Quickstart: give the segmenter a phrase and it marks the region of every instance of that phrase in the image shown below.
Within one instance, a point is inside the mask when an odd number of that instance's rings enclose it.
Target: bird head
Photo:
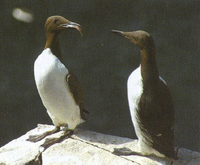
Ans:
[[[52,16],[48,18],[45,24],[45,30],[47,34],[48,32],[55,33],[59,33],[64,30],[69,28],[73,28],[78,30],[82,36],[82,33],[81,26],[78,24],[74,22],[72,22],[68,20],[61,16]]]
[[[124,37],[129,40],[141,49],[154,48],[154,46],[155,48],[153,39],[150,34],[146,32],[141,30],[130,32],[125,32],[117,30],[112,30],[112,32],[117,34],[123,37]]]

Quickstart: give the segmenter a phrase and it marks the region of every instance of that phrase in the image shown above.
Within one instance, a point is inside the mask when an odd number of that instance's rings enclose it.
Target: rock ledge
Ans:
[[[40,146],[44,143],[46,138],[59,138],[63,132],[61,131],[55,134],[51,135],[40,141],[34,143],[27,141],[29,135],[33,135],[38,134],[45,131],[54,129],[54,126],[46,125],[40,125],[39,123],[38,127],[28,132],[24,135],[10,142],[4,146],[0,148],[0,165],[4,165],[33,164],[35,165],[40,164],[49,165],[53,164],[60,165],[70,165],[74,164],[79,165],[89,165],[93,164],[98,165],[117,165],[121,164],[126,165],[142,165],[146,164],[151,165],[167,165],[172,163],[170,159],[159,158],[155,156],[148,156],[148,157],[132,155],[130,156],[117,156],[112,153],[115,148],[127,147],[134,151],[139,152],[137,145],[137,140],[108,135],[103,134],[85,130],[77,129],[73,135],[59,143],[53,145],[46,149]],[[178,153],[179,160],[173,162],[173,165],[200,165],[200,153],[183,148],[179,148]]]

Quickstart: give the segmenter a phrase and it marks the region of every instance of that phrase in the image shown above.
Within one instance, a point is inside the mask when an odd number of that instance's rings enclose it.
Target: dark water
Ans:
[[[175,133],[176,146],[189,148],[193,150],[200,151],[200,67],[200,1],[196,0],[185,1],[181,0],[175,2],[171,0],[160,1],[120,0],[116,1],[110,0],[80,0],[82,1],[72,0],[48,1],[36,0],[30,1],[22,0],[19,2],[12,0],[9,1],[1,0],[0,13],[0,78],[1,101],[0,106],[0,130],[1,134],[0,139],[0,146],[13,139],[18,137],[34,127],[39,123],[43,123],[52,124],[42,104],[36,89],[33,74],[33,65],[36,58],[42,51],[45,43],[44,24],[47,17],[53,15],[61,15],[69,19],[82,25],[84,36],[81,38],[77,31],[65,31],[60,38],[65,63],[79,78],[84,89],[86,106],[91,114],[88,118],[88,122],[81,126],[82,128],[99,132],[116,135],[124,137],[136,138],[129,114],[126,91],[126,82],[129,75],[140,63],[140,54],[139,49],[126,40],[110,33],[110,30],[115,29],[130,31],[141,29],[150,32],[154,38],[157,48],[157,61],[160,74],[167,82],[172,93],[174,101],[176,114]],[[12,10],[16,7],[25,8],[34,14],[35,20],[29,24],[18,21],[12,17]]]

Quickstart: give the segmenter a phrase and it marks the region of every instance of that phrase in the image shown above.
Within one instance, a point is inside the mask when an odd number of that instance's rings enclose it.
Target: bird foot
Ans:
[[[50,131],[45,132],[41,134],[35,135],[30,135],[28,139],[26,140],[32,142],[36,142],[41,140],[47,136],[55,133],[60,131],[60,129],[61,128],[57,127],[56,128]]]
[[[173,164],[177,159],[178,161],[178,152],[180,148],[179,146],[175,151],[176,159],[173,159],[171,163],[171,165],[173,165]]]
[[[46,138],[45,141],[41,146],[42,147],[45,149],[46,149],[52,145],[56,143],[62,142],[63,140],[69,137],[73,134],[74,131],[73,130],[69,130],[65,132],[64,130],[64,134],[62,136],[58,137],[50,138]]]
[[[114,148],[114,151],[112,153],[119,156],[122,155],[137,155],[141,156],[141,154],[137,152],[133,151],[130,149],[126,147],[122,147],[124,148]]]
[[[178,159],[178,152],[180,148],[179,146],[176,150],[175,154],[177,157]]]

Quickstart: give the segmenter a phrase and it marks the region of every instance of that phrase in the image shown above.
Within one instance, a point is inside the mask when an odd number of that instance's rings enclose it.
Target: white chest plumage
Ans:
[[[128,79],[127,86],[128,98],[129,106],[131,117],[135,130],[136,134],[139,140],[140,139],[142,138],[141,132],[139,128],[139,125],[137,115],[138,104],[143,91],[143,87],[141,73],[141,67],[138,67],[137,69],[132,72]]]
[[[35,80],[38,91],[43,103],[46,108],[48,113],[52,120],[55,126],[65,126],[67,125],[69,129],[75,129],[75,127],[79,124],[83,122],[83,121],[80,116],[80,110],[78,105],[76,104],[72,94],[70,91],[68,84],[66,80],[66,76],[69,72],[68,70],[60,61],[56,56],[54,56],[49,48],[47,48],[39,55],[35,62],[34,67],[34,72]]]

